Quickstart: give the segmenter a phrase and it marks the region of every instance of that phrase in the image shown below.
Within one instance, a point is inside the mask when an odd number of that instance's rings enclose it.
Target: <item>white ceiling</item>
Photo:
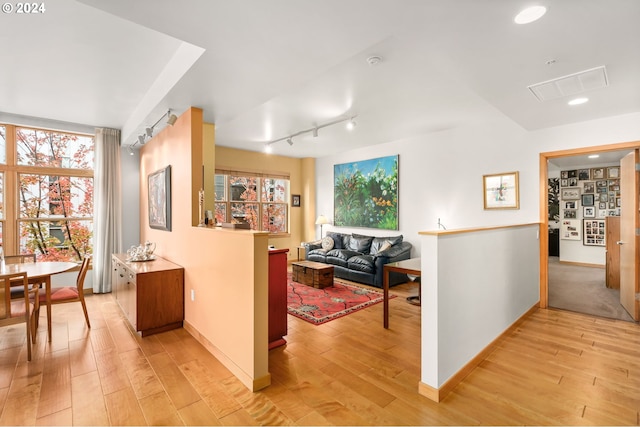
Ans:
[[[0,18],[0,42],[3,64],[0,68],[0,112],[123,129],[123,145],[131,145],[144,128],[154,123],[169,109],[179,114],[190,106],[203,108],[205,121],[216,124],[216,144],[257,151],[268,141],[341,118],[357,115],[357,128],[348,134],[340,124],[321,129],[317,139],[307,135],[294,138],[293,147],[283,141],[273,145],[274,153],[298,157],[314,157],[456,127],[482,118],[498,110],[527,130],[531,130],[640,111],[639,0],[538,0],[549,8],[543,19],[525,26],[512,23],[516,13],[533,2],[524,0],[58,0],[45,3],[46,12],[36,15],[3,14]],[[610,86],[587,92],[589,103],[569,108],[565,98],[539,102],[526,86],[605,65]],[[383,61],[372,67],[365,59],[377,54]]]

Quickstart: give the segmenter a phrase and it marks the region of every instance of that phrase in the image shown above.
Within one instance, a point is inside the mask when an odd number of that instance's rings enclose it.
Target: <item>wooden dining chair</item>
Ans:
[[[8,255],[4,255],[4,260],[7,265],[11,264],[36,263],[36,256],[35,252],[30,254]],[[11,286],[11,297],[14,299],[19,299],[23,297],[23,290],[20,283],[18,283],[17,286]],[[38,284],[40,288],[42,288],[42,284],[36,281],[29,279],[29,284]]]
[[[77,278],[75,286],[55,287],[51,289],[51,304],[47,304],[46,292],[41,292],[39,296],[40,305],[47,305],[48,316],[49,320],[51,318],[50,314],[51,306],[52,305],[73,302],[80,302],[83,310],[87,326],[91,327],[84,297],[84,282],[91,260],[90,256],[84,256]],[[39,319],[39,311],[35,316]],[[48,325],[49,331],[49,337],[51,325]]]
[[[9,255],[5,255],[4,259],[6,264],[26,263],[29,262],[36,262],[36,256],[35,252],[30,254]]]
[[[36,331],[36,321],[35,317],[39,307],[39,287],[34,284],[29,284],[27,273],[0,273],[0,282],[2,282],[0,289],[2,305],[0,309],[0,326],[8,326],[24,322],[26,325],[26,336],[28,355],[28,360],[31,361],[31,349],[32,343],[35,343]],[[11,289],[19,280],[22,284],[23,298],[11,299]]]

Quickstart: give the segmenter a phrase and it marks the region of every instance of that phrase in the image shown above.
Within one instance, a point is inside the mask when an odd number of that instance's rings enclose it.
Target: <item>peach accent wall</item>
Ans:
[[[268,233],[198,227],[192,226],[194,215],[197,219],[197,195],[202,179],[203,133],[202,110],[192,107],[181,115],[174,126],[166,127],[140,150],[140,242],[151,241],[157,243],[156,254],[185,267],[185,328],[201,342],[251,390],[257,390],[271,384],[268,369]],[[151,229],[148,222],[147,175],[168,165],[172,166],[172,231]],[[191,291],[196,295],[191,302]]]
[[[289,261],[295,260],[297,256],[297,247],[304,241],[314,240],[315,204],[315,158],[296,158],[236,149],[228,147],[215,146],[215,167],[260,172],[273,172],[288,173],[290,177],[290,194],[301,194],[301,207],[291,207],[290,212],[290,232],[288,236],[270,238],[268,243],[279,249],[289,248],[288,257]]]

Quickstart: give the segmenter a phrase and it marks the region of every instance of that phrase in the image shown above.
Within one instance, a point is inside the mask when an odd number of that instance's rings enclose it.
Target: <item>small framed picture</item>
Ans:
[[[565,204],[565,209],[576,209],[576,201],[566,201]]]
[[[581,196],[581,200],[582,206],[586,207],[589,206],[594,206],[594,194],[582,194]]]
[[[566,219],[576,219],[577,217],[577,211],[574,209],[566,209],[565,208],[563,217]]]
[[[301,205],[301,196],[299,195],[292,195],[292,204],[291,202],[292,207],[300,207]]]
[[[580,189],[578,188],[566,188],[561,190],[561,196],[562,200],[580,200]]]
[[[487,175],[483,175],[484,209],[519,209],[519,174],[517,171]]]
[[[594,168],[592,171],[592,178],[596,180],[605,178],[604,174],[605,176],[604,168]]]
[[[591,182],[584,182],[583,189],[583,193],[594,193],[595,191],[595,184],[592,180]]]
[[[609,178],[618,178],[619,176],[619,167],[611,167],[607,168],[608,175],[606,176]]]
[[[560,186],[563,187],[568,187],[568,179],[564,178],[565,179],[561,179],[561,183]]]
[[[591,178],[591,169],[579,169],[578,172],[578,179],[581,180],[590,180]]]
[[[587,206],[583,207],[583,217],[586,218],[595,218],[596,215],[595,208],[594,206]]]

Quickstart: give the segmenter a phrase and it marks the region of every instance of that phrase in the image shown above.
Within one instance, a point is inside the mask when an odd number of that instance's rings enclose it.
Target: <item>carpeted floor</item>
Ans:
[[[600,268],[561,264],[558,257],[549,257],[549,306],[557,308],[604,317],[629,321],[634,321],[620,303],[619,290],[607,288],[605,284],[605,268]]]

